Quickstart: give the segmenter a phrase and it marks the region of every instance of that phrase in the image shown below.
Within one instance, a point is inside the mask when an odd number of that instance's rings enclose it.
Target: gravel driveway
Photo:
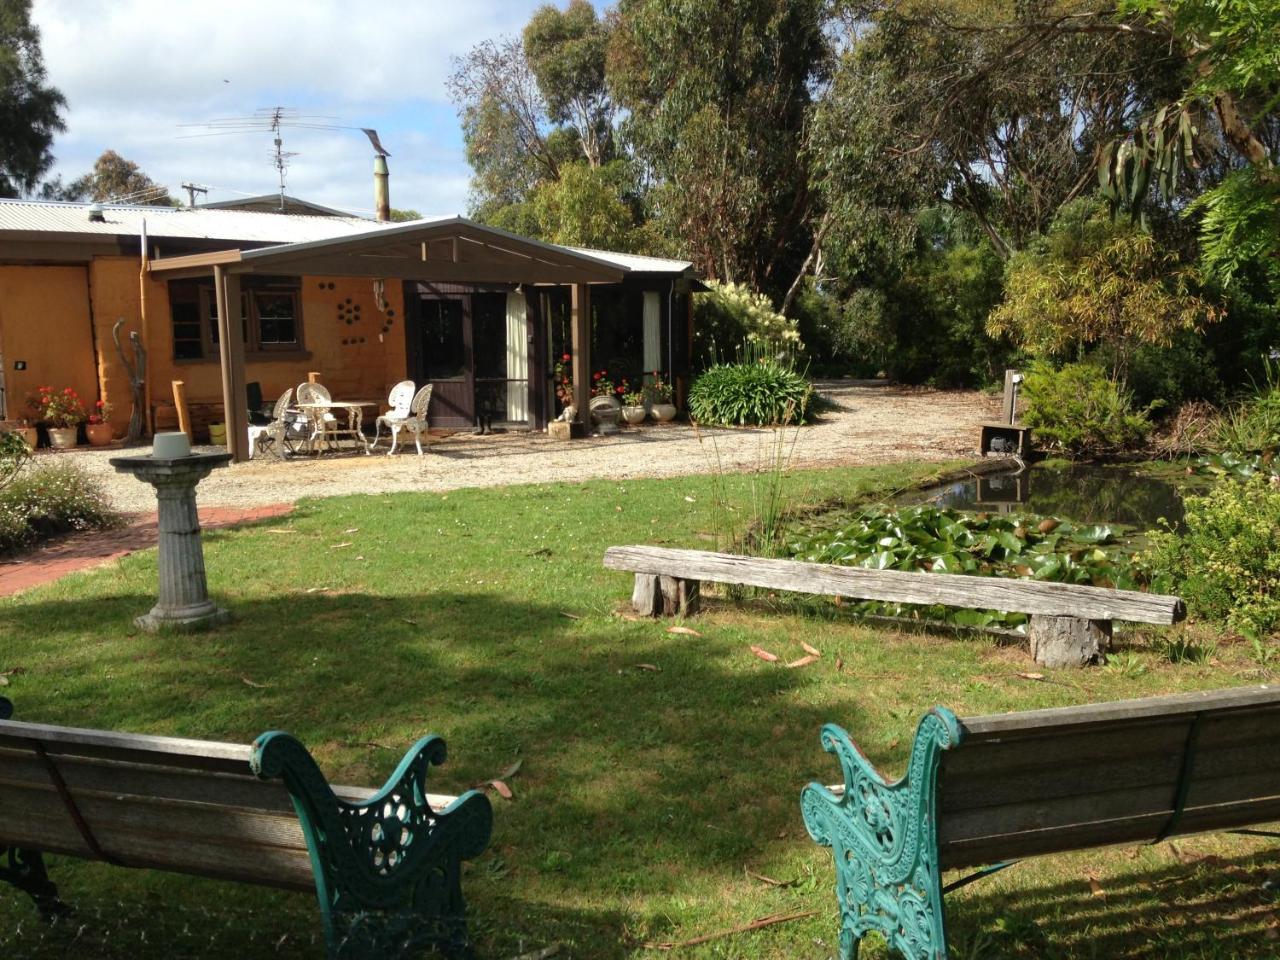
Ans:
[[[768,462],[776,442],[776,432],[767,429],[695,430],[687,424],[647,425],[612,436],[567,442],[550,440],[545,434],[522,432],[479,437],[463,433],[436,440],[420,459],[409,444],[409,454],[348,454],[301,457],[282,463],[271,457],[217,470],[198,487],[201,506],[245,506],[289,502],[301,497],[422,490],[437,491],[466,487],[603,478],[661,477],[714,471],[718,459],[723,469],[751,469]],[[786,434],[788,446],[794,437],[793,465],[869,464],[911,460],[947,460],[975,453],[979,424],[997,415],[1000,398],[969,391],[940,391],[830,380],[817,384],[820,393],[834,405],[814,424]],[[130,513],[155,510],[153,490],[131,477],[114,473],[107,460],[123,451],[81,449],[69,455],[105,481],[117,508]]]

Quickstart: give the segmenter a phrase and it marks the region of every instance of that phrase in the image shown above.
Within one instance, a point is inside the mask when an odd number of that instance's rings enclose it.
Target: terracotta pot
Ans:
[[[655,419],[659,422],[668,422],[675,419],[678,411],[674,404],[666,403],[654,403],[651,407],[651,411]]]
[[[642,405],[628,406],[624,405],[622,408],[622,417],[627,423],[633,425],[641,423],[646,419],[647,413],[646,407]]]
[[[73,448],[78,445],[78,427],[54,427],[50,426],[48,431],[50,446],[55,449],[66,449]]]
[[[86,425],[86,435],[90,444],[96,447],[109,446],[113,441],[112,428],[109,423],[104,422],[102,423],[91,423]]]
[[[22,426],[16,430],[23,438],[30,449],[35,450],[38,443],[38,429],[34,426]]]

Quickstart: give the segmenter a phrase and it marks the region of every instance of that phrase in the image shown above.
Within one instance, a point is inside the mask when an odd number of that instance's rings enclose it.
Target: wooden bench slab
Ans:
[[[643,615],[693,614],[697,611],[702,581],[853,599],[1027,613],[1031,616],[1028,634],[1033,657],[1046,666],[1080,666],[1101,660],[1109,646],[1113,620],[1168,625],[1184,620],[1186,612],[1182,599],[1172,596],[1044,581],[939,573],[880,570],[693,550],[634,545],[609,547],[604,556],[605,568],[636,574],[632,606]]]

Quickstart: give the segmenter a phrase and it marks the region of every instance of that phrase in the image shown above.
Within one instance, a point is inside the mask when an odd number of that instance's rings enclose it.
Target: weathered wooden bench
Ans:
[[[1185,608],[1179,597],[1051,582],[951,574],[878,570],[691,550],[640,546],[615,546],[605,552],[604,567],[636,574],[632,602],[636,612],[649,616],[696,613],[700,603],[700,582],[716,582],[800,593],[924,605],[939,605],[1029,614],[1028,635],[1033,657],[1046,666],[1079,666],[1101,660],[1110,644],[1113,620],[1170,625],[1185,618]]]
[[[0,855],[6,860],[0,878],[27,892],[47,919],[67,911],[43,863],[42,853],[62,854],[122,866],[148,868],[316,893],[330,958],[403,957],[431,944],[456,957],[470,954],[460,882],[460,863],[485,851],[491,832],[493,812],[486,796],[473,790],[457,798],[426,793],[428,769],[445,761],[445,742],[437,736],[424,737],[412,747],[381,790],[330,786],[304,746],[286,733],[269,732],[247,746],[11,721],[12,704],[0,697]]]
[[[831,788],[812,783],[802,791],[801,806],[809,835],[834,853],[842,958],[854,960],[861,938],[875,930],[909,960],[945,960],[948,953],[942,894],[1020,858],[1124,843],[1153,843],[1178,835],[1242,828],[1280,819],[1280,766],[1275,745],[1280,739],[1280,686],[1271,685],[961,719],[939,706],[920,721],[906,775],[892,784],[881,776],[838,725],[824,726],[820,741],[841,763],[845,784]],[[942,871],[995,864],[944,888]]]

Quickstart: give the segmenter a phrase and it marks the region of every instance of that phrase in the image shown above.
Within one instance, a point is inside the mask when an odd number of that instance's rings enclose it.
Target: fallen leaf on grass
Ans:
[[[835,668],[837,672],[841,672],[843,670],[844,662],[841,657],[837,657],[835,661]]]
[[[8,686],[10,682],[7,676],[0,675],[0,686]]]
[[[793,669],[809,665],[819,661],[820,657],[812,655],[808,655],[785,664],[788,669]]]
[[[348,535],[353,534],[359,532],[359,528],[349,528],[344,531],[344,534]]]
[[[306,593],[310,594],[318,592],[327,592],[332,588],[325,586],[321,587],[312,587],[307,589]]]
[[[242,675],[241,679],[243,683],[252,688],[259,689],[264,689],[270,687],[270,684],[256,682]]]
[[[779,660],[778,656],[756,645],[750,645],[751,652],[757,657],[768,662],[775,662]]]
[[[548,960],[552,957],[557,955],[564,946],[560,941],[541,949],[524,953],[511,957],[510,960]]]
[[[513,799],[513,793],[506,783],[501,780],[496,779],[489,782],[496,792],[505,799]]]
[[[1042,681],[1045,679],[1045,675],[1041,673],[1025,672],[1020,672],[1016,674],[1018,678],[1035,681]]]
[[[661,672],[661,668],[656,665],[648,663],[639,663],[634,665],[638,669],[654,672]]]
[[[683,499],[687,502],[693,503],[696,502],[696,498],[692,496],[688,496],[686,495]]]
[[[337,549],[347,547],[353,545],[351,541],[347,541],[329,545],[329,549]]]
[[[291,528],[269,528],[265,531],[273,534],[291,534],[299,532],[295,529]]]
[[[1093,897],[1105,897],[1106,893],[1096,876],[1088,875],[1087,877]]]
[[[667,632],[672,634],[687,635],[701,637],[702,635],[694,629],[682,626],[674,626],[667,628]]]
[[[402,622],[410,625],[415,626],[419,625],[418,621],[408,618],[401,618]]]
[[[575,620],[580,620],[581,616],[565,611],[559,611],[560,615],[568,619]]]
[[[821,658],[821,652],[811,645],[806,642],[802,642],[801,645],[806,653],[816,658]]]

